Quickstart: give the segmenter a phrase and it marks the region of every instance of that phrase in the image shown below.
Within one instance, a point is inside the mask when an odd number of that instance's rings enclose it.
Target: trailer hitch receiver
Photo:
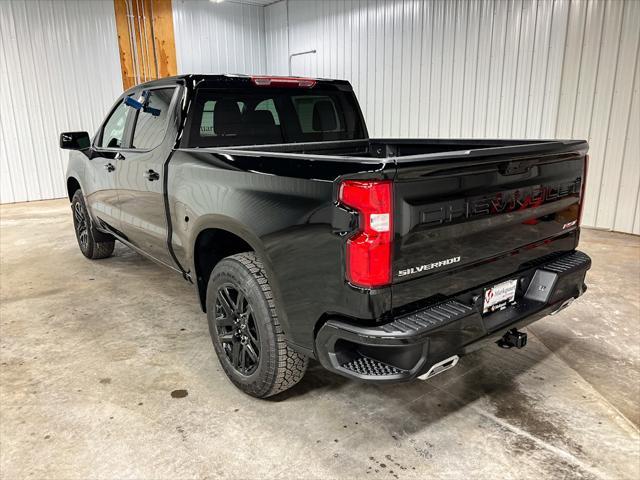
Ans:
[[[511,329],[496,343],[502,348],[509,349],[515,347],[519,349],[524,347],[527,343],[527,333],[518,331],[517,329]]]

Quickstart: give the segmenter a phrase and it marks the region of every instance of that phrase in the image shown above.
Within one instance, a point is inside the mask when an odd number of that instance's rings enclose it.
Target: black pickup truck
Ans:
[[[219,360],[232,383],[255,397],[268,397],[294,386],[304,375],[309,357],[316,359],[327,369],[350,378],[374,382],[395,382],[430,377],[454,366],[462,355],[491,342],[507,348],[526,344],[526,334],[517,329],[563,308],[585,291],[584,279],[592,261],[577,249],[589,145],[581,140],[370,139],[357,101],[348,81],[303,78],[226,75],[185,75],[145,83],[128,90],[119,98],[92,139],[86,132],[61,133],[60,148],[71,149],[66,182],[79,246],[86,258],[95,259],[111,256],[116,239],[179,274],[195,286]]]

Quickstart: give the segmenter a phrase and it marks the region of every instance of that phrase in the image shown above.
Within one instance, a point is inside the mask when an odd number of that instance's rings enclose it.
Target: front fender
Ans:
[[[77,151],[70,151],[66,171],[66,182],[68,194],[70,201],[74,192],[69,191],[68,185],[70,179],[75,179],[78,183],[84,194],[86,194],[85,187],[85,181],[84,177],[86,165],[85,164],[87,156]]]

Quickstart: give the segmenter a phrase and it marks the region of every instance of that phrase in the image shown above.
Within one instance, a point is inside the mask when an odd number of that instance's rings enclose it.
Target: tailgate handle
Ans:
[[[520,174],[528,172],[536,161],[514,161],[502,163],[499,166],[499,172],[503,175],[513,175]]]

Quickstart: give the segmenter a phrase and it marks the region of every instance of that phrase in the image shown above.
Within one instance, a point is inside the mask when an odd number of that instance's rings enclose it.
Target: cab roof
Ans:
[[[254,75],[236,74],[183,74],[175,76],[167,77],[155,80],[144,82],[128,89],[127,92],[136,90],[142,88],[150,88],[168,85],[173,85],[184,82],[194,82],[193,86],[197,88],[201,84],[206,84],[206,86],[229,87],[263,87],[267,86],[278,87],[308,88],[332,86],[341,90],[352,90],[351,84],[345,80],[318,78],[290,76]]]

